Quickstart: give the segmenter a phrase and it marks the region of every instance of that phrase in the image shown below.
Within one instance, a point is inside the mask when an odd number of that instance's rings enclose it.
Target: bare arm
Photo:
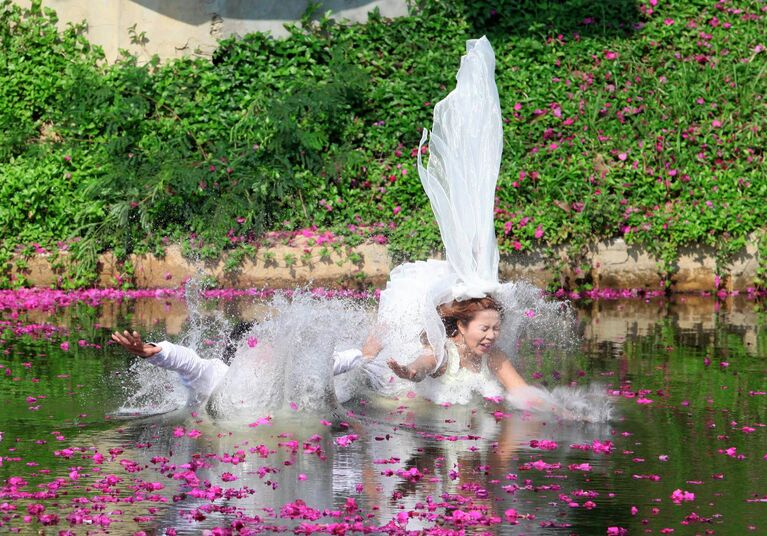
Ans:
[[[488,363],[490,369],[496,376],[500,382],[507,391],[511,391],[518,388],[528,386],[527,382],[522,378],[513,366],[509,358],[502,351],[496,350],[490,355]]]
[[[489,358],[488,364],[490,369],[496,376],[507,392],[506,401],[517,409],[550,412],[561,415],[566,418],[573,418],[570,414],[562,409],[551,396],[548,392],[536,387],[528,385],[515,369],[510,360],[503,352],[496,350]]]
[[[402,365],[392,358],[387,361],[388,366],[398,377],[415,382],[420,382],[429,374],[439,376],[443,371],[444,366],[435,372],[434,370],[437,364],[436,356],[430,351],[423,353],[408,365]]]

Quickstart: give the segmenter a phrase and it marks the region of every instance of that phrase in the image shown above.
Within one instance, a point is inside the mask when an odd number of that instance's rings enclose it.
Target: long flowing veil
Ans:
[[[423,167],[419,150],[418,172],[438,223],[447,261],[460,280],[459,286],[454,290],[454,299],[482,297],[497,288],[499,255],[493,223],[495,192],[502,152],[503,140],[502,120],[498,94],[495,82],[495,57],[489,41],[485,38],[467,41],[467,55],[462,58],[455,90],[435,106],[433,124],[429,145],[430,156],[427,169]],[[420,145],[425,145],[428,131],[424,130]]]
[[[443,360],[447,335],[437,312],[437,306],[451,301],[485,296],[498,288],[498,271],[499,255],[493,223],[495,190],[502,152],[503,138],[501,111],[495,80],[495,56],[487,38],[467,41],[467,54],[462,58],[455,89],[435,106],[431,137],[425,129],[420,147],[429,139],[430,154],[427,167],[423,166],[419,150],[418,172],[436,218],[445,250],[445,261],[434,260],[403,264],[393,270],[386,288],[382,293],[379,309],[379,322],[389,329],[389,337],[400,340],[400,352],[416,350],[420,334],[424,331],[440,365]]]

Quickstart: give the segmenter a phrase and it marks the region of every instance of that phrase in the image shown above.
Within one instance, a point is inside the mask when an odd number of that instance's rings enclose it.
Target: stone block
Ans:
[[[619,238],[605,242],[600,242],[591,248],[591,256],[592,272],[596,288],[635,288],[658,289],[661,284],[661,278],[658,272],[658,263],[657,259],[644,250],[633,245],[629,245],[623,239]]]
[[[702,245],[680,248],[675,271],[671,278],[673,290],[677,292],[716,291],[715,279],[716,273],[716,252],[713,247]]]

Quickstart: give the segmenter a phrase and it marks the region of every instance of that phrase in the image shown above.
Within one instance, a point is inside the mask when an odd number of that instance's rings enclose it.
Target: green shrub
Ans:
[[[223,40],[211,59],[189,58],[142,64],[127,53],[112,66],[83,37],[84,25],[55,30],[56,15],[36,2],[27,11],[5,0],[0,6],[0,161],[4,205],[0,217],[0,238],[7,249],[21,242],[50,242],[79,236],[78,254],[93,263],[98,252],[109,247],[122,254],[174,240],[208,257],[245,243],[257,246],[265,231],[318,227],[342,235],[385,234],[398,258],[424,257],[439,246],[439,236],[414,168],[416,148],[423,127],[430,127],[433,105],[450,91],[466,40],[487,32],[497,53],[497,80],[504,117],[505,149],[499,181],[496,224],[503,252],[569,243],[576,251],[591,239],[620,237],[649,246],[669,262],[681,244],[708,243],[719,248],[722,263],[766,220],[764,167],[765,65],[761,3],[748,0],[722,3],[668,1],[652,5],[625,1],[593,2],[584,0],[415,2],[412,16],[389,21],[373,14],[367,24],[337,24],[327,18],[290,27],[290,36],[276,41],[263,33]]]

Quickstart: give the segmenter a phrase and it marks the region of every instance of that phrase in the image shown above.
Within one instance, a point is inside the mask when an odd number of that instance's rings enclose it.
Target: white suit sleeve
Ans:
[[[203,359],[192,349],[165,341],[156,344],[162,351],[147,359],[153,365],[176,372],[179,376],[182,383],[196,395],[206,397],[210,395],[215,387],[226,374],[228,367],[224,362],[218,359]]]
[[[362,358],[362,352],[356,348],[343,351],[335,351],[333,354],[333,374],[338,375],[347,372],[356,366]]]
[[[333,355],[333,371],[334,375],[343,374],[357,367],[361,368],[370,380],[370,386],[376,390],[380,390],[385,384],[391,376],[391,371],[387,365],[379,360],[371,359],[365,359],[361,350],[355,349],[350,349],[343,351],[335,351]]]

